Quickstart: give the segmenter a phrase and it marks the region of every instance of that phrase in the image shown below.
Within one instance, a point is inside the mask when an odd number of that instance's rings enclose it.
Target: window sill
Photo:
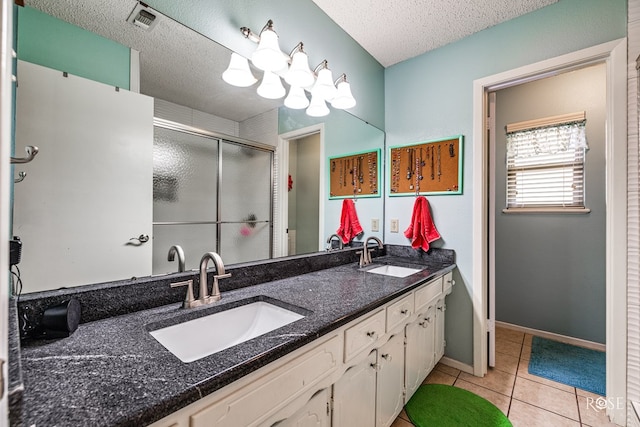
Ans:
[[[531,207],[527,208],[506,208],[502,210],[502,213],[509,214],[547,214],[545,213],[554,214],[587,214],[591,212],[590,209],[582,207],[578,208],[568,207],[564,208],[560,207]]]

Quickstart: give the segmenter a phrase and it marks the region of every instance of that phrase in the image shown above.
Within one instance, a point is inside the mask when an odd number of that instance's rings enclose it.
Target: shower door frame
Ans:
[[[154,117],[153,126],[202,137],[218,141],[216,188],[216,221],[183,221],[171,222],[159,221],[161,222],[152,221],[152,226],[159,225],[210,224],[216,224],[216,252],[220,251],[221,244],[222,226],[224,224],[244,223],[247,221],[220,221],[221,213],[220,184],[222,180],[222,168],[221,143],[226,142],[235,145],[270,153],[270,195],[269,218],[268,222],[269,228],[269,240],[268,244],[269,258],[273,258],[274,224],[274,183],[275,147],[262,143],[199,128],[168,120]]]

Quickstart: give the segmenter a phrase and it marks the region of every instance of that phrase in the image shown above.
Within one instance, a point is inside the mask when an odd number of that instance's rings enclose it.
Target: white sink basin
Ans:
[[[389,265],[384,265],[366,271],[369,273],[384,275],[403,278],[409,276],[422,270],[423,269],[419,269],[411,268]]]
[[[258,301],[160,329],[149,333],[168,350],[184,362],[191,362],[241,343],[291,323],[304,317],[300,314],[266,302]]]

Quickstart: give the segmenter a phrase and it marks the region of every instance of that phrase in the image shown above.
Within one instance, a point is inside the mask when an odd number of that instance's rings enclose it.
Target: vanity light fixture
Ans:
[[[269,19],[267,23],[263,28],[259,36],[259,43],[257,48],[252,55],[251,60],[254,65],[261,70],[274,72],[286,69],[287,65],[287,58],[281,50],[280,50],[277,33],[273,30],[273,21]]]
[[[340,109],[348,109],[353,107],[356,105],[356,101],[351,92],[350,85],[346,78],[346,74],[343,73],[336,81],[335,84],[337,87],[337,92],[335,96],[331,101],[331,105],[335,108]]]
[[[228,68],[223,72],[222,77],[225,82],[234,86],[241,87],[247,87],[257,83],[257,78],[252,73],[249,66],[248,60],[237,53],[233,52],[231,55],[231,59]]]
[[[314,117],[320,117],[331,113],[325,102],[330,102],[335,109],[344,109],[351,108],[356,105],[356,101],[351,92],[350,86],[344,73],[334,82],[327,60],[323,60],[312,72],[309,66],[309,59],[302,42],[298,43],[288,56],[282,52],[279,47],[278,36],[273,27],[273,21],[269,19],[258,36],[246,27],[241,27],[241,31],[244,37],[259,44],[251,56],[251,64],[264,72],[261,84],[257,87],[257,92],[260,96],[271,99],[279,99],[285,95],[286,90],[282,84],[281,77],[290,86],[289,93],[283,102],[286,107],[294,109],[306,109],[307,114]],[[247,59],[233,52],[229,66],[223,74],[223,80],[232,85],[242,87],[252,86],[257,80],[252,73]],[[305,91],[311,92],[311,99],[310,103]]]
[[[316,95],[327,101],[331,101],[335,97],[337,90],[334,84],[332,73],[328,66],[327,60],[325,60],[319,64],[314,71],[318,75],[315,83],[311,90],[312,95]]]
[[[325,102],[324,98],[317,93],[312,92],[312,96],[311,101],[309,106],[306,110],[306,114],[313,117],[322,117],[328,115],[330,111]]]
[[[274,72],[270,71],[264,71],[263,78],[261,83],[257,89],[257,93],[261,96],[268,99],[279,99],[285,95],[286,91],[280,79]]]

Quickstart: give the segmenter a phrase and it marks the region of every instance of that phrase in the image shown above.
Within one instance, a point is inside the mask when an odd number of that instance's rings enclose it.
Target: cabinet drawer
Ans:
[[[227,426],[234,427],[255,425],[262,419],[274,413],[298,395],[312,387],[322,379],[333,372],[340,363],[342,339],[336,336],[284,365],[270,372],[250,385],[239,390],[194,414],[190,418],[190,427],[202,427],[215,425],[217,427]]]
[[[408,318],[410,318],[413,313],[414,307],[414,293],[409,294],[398,301],[388,306],[386,310],[386,331],[389,332],[393,330],[399,326],[404,324]]]
[[[443,292],[447,295],[451,294],[452,286],[456,283],[453,279],[453,272],[448,272],[448,273],[444,275],[443,284]]]
[[[349,328],[345,332],[345,362],[377,341],[379,337],[385,333],[385,309],[380,309],[379,311]]]
[[[415,311],[419,312],[426,308],[429,302],[442,293],[443,278],[442,276],[432,281],[415,291]]]

